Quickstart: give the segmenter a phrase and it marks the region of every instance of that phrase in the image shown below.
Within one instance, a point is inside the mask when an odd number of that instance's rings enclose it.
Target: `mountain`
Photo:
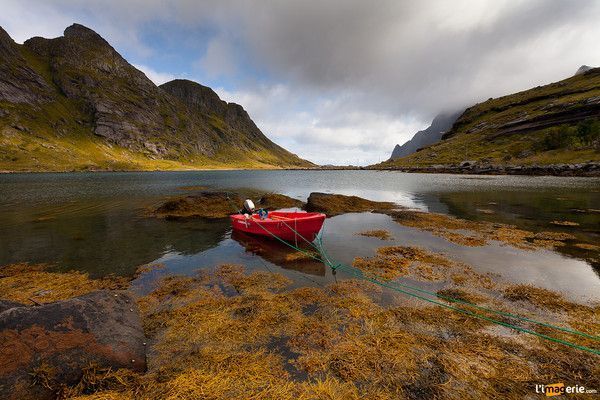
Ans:
[[[575,75],[579,75],[584,73],[594,68],[586,65],[581,65],[583,66],[579,67],[575,74]]]
[[[4,30],[0,27],[0,170],[27,170],[140,169],[184,169],[246,167],[251,168],[312,166],[310,162],[303,160],[272,142],[263,134],[240,105],[224,102],[209,88],[190,81],[176,80],[158,87],[141,72],[130,64],[95,31],[75,23],[64,31],[64,36],[52,39],[35,37],[20,45],[14,42]]]
[[[422,148],[432,144],[440,140],[443,134],[451,128],[453,124],[463,111],[450,113],[442,113],[436,116],[429,127],[424,130],[419,131],[408,141],[401,145],[396,145],[391,155],[390,160],[395,160],[413,153]]]
[[[373,166],[375,168],[418,168],[435,166],[440,167],[473,164],[495,166],[539,166],[561,164],[588,164],[599,165],[600,159],[600,68],[594,68],[564,80],[480,103],[466,109],[455,122],[450,130],[443,134],[440,141],[410,155]]]

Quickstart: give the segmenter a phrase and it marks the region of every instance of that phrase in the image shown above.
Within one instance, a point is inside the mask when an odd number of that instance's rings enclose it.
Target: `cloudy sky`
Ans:
[[[363,0],[241,1],[180,1],[144,0],[94,1],[54,0],[50,1],[0,0],[0,25],[19,43],[33,36],[56,37],[71,23],[79,22],[95,30],[111,43],[121,54],[157,84],[179,77],[195,80],[216,90],[222,98],[242,104],[265,134],[278,143],[303,157],[319,163],[367,164],[387,159],[394,145],[408,140],[417,130],[425,128],[437,113],[466,106],[478,101],[562,79],[573,74],[581,64],[600,66],[600,0],[438,0],[424,1],[380,0],[373,2]]]

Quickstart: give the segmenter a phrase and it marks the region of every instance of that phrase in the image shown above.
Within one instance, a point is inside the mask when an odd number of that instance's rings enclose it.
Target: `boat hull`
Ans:
[[[269,212],[267,219],[261,220],[258,215],[252,215],[250,218],[240,214],[231,215],[232,229],[250,234],[272,238],[278,238],[287,241],[301,242],[305,239],[312,242],[316,237],[321,229],[326,216],[325,214],[319,213],[287,212]]]

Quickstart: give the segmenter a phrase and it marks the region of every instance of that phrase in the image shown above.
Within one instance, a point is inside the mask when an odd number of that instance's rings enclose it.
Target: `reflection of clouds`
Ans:
[[[599,300],[600,288],[599,278],[588,264],[583,261],[566,257],[556,252],[548,250],[541,250],[533,251],[523,250],[504,245],[494,244],[484,247],[472,247],[460,250],[460,256],[462,260],[475,267],[480,271],[498,274],[503,278],[515,283],[531,284],[562,292],[574,300],[589,299]],[[568,279],[564,278],[568,273]]]
[[[548,250],[531,251],[518,249],[510,246],[493,243],[487,246],[473,247],[460,246],[421,230],[400,225],[387,216],[379,214],[355,213],[330,218],[326,221],[324,243],[328,253],[337,261],[349,263],[357,256],[371,256],[382,243],[376,239],[371,240],[355,236],[355,232],[373,229],[384,229],[389,231],[394,239],[382,245],[387,246],[399,245],[406,246],[418,246],[434,252],[442,253],[453,259],[470,265],[476,272],[497,274],[502,282],[530,284],[561,292],[573,300],[600,300],[600,279],[586,262],[565,257],[558,253]],[[566,272],[570,278],[565,279]]]

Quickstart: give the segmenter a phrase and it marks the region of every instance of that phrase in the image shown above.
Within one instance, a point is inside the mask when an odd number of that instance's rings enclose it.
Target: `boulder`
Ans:
[[[83,371],[92,366],[96,368],[127,368],[140,372],[146,370],[145,338],[135,300],[129,292],[101,290],[71,299],[38,306],[18,306],[9,308],[0,313],[0,393],[1,399],[43,399],[56,398],[61,387],[75,385],[82,379]]]

